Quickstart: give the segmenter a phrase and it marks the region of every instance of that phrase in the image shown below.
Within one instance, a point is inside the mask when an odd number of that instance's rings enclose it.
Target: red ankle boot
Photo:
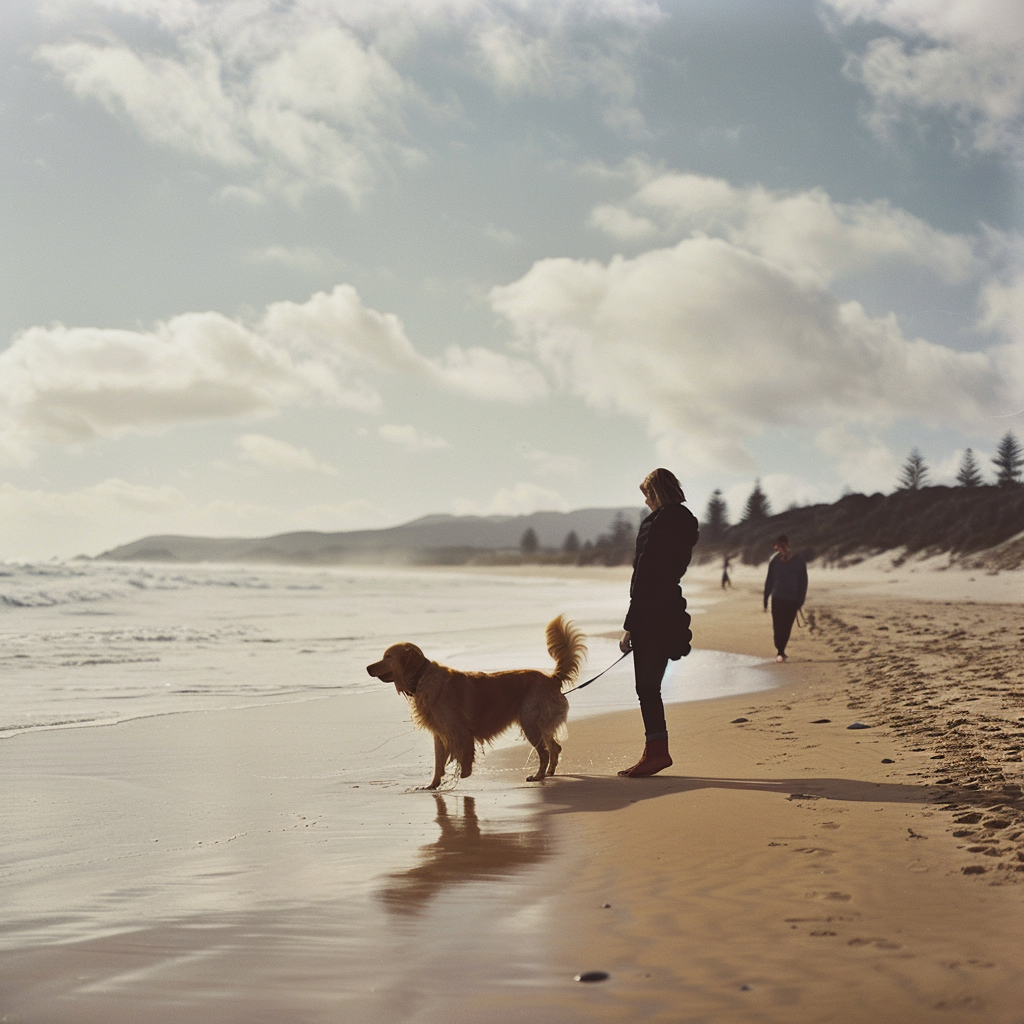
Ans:
[[[619,776],[635,777],[649,777],[672,765],[673,761],[669,754],[667,737],[662,739],[648,740],[645,746],[644,752],[639,762],[630,768],[618,772]]]

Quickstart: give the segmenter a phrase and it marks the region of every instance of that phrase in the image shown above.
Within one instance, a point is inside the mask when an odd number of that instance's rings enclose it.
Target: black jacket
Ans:
[[[769,563],[764,589],[764,606],[767,607],[769,598],[791,601],[802,607],[806,598],[808,579],[806,563],[801,556],[795,554],[787,561],[783,561],[780,555],[776,554]]]
[[[686,602],[681,593],[679,582],[688,565],[699,534],[698,522],[691,512],[681,504],[665,505],[646,517],[641,524],[638,532],[630,591],[630,606],[623,627],[630,632],[634,645],[661,647],[674,660],[689,653],[692,636]]]

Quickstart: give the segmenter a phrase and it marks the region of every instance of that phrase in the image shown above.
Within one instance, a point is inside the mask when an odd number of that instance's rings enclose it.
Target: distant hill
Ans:
[[[519,561],[619,564],[631,561],[636,527],[646,510],[638,508],[598,508],[565,513],[540,512],[524,516],[468,516],[430,515],[390,529],[331,533],[297,532],[256,539],[152,536],[103,552],[98,559],[119,561],[279,563],[317,565],[346,564],[506,564]],[[869,555],[892,551],[907,555],[945,553],[979,568],[1010,569],[1024,565],[1024,487],[931,487],[888,494],[848,494],[835,503],[796,507],[765,519],[734,524],[716,539],[703,528],[694,559],[706,562],[728,554],[749,564],[761,564],[772,555],[775,536],[786,533],[795,549],[808,558],[836,564],[851,563]],[[537,534],[540,550],[530,558],[521,558],[520,541],[528,528]],[[578,556],[561,553],[568,533],[575,531],[582,549]]]
[[[484,552],[518,553],[524,532],[533,528],[542,549],[561,550],[568,533],[575,532],[581,545],[596,543],[602,535],[608,534],[619,516],[628,522],[632,534],[646,510],[632,507],[585,509],[567,513],[539,512],[522,516],[471,516],[429,515],[406,524],[386,529],[328,533],[309,531],[283,534],[264,538],[214,538],[165,535],[147,537],[102,553],[96,558],[115,561],[200,562],[265,562],[291,564],[401,563],[458,564],[478,559]]]
[[[809,559],[818,558],[835,563],[855,561],[866,555],[899,550],[909,555],[947,553],[978,568],[1011,569],[1024,564],[1024,487],[981,486],[973,488],[939,486],[874,495],[850,494],[833,503],[793,508],[766,519],[732,525],[718,539],[702,535],[697,557],[705,561],[728,553],[751,565],[763,562],[771,555],[775,536],[785,533],[793,547]]]

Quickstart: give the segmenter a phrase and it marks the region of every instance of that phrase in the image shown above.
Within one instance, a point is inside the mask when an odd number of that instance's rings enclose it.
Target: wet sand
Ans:
[[[394,693],[341,698],[241,711],[167,716],[110,727],[40,733],[0,743],[8,783],[0,807],[3,840],[0,1019],[25,1022],[498,1021],[879,1021],[1022,1020],[1024,924],[1022,616],[1011,573],[992,579],[867,569],[813,574],[807,628],[796,633],[787,665],[766,667],[777,689],[669,708],[674,767],[650,780],[617,779],[614,770],[634,761],[642,743],[638,711],[571,721],[561,777],[538,787],[525,784],[526,750],[513,746],[489,752],[477,773],[438,795],[414,790],[430,765],[429,739],[410,729]],[[771,627],[758,598],[762,570],[737,570],[735,587],[695,621],[700,645],[768,657]],[[607,971],[609,979],[591,985],[572,981],[583,970]]]

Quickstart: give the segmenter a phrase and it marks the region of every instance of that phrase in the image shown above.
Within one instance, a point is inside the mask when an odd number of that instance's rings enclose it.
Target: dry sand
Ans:
[[[368,699],[359,728],[339,719],[340,699],[21,737],[0,745],[11,786],[2,805],[5,905],[18,928],[0,927],[0,1020],[12,1022],[320,1022],[697,1021],[733,1022],[1024,1021],[1024,866],[1022,614],[1020,575],[975,578],[922,566],[813,572],[807,628],[796,632],[787,665],[767,665],[779,688],[743,697],[676,705],[668,710],[675,766],[651,780],[617,779],[614,770],[635,760],[642,742],[638,712],[572,722],[560,777],[540,787],[525,785],[523,748],[492,750],[476,775],[441,794],[419,793],[358,770],[360,751],[430,758],[425,736],[388,730],[389,707]],[[760,571],[738,566],[735,587],[695,620],[696,641],[703,647],[770,656],[770,619],[760,610]],[[608,971],[609,979],[589,985],[571,980],[581,970]],[[717,576],[707,568],[694,570],[694,584]]]

